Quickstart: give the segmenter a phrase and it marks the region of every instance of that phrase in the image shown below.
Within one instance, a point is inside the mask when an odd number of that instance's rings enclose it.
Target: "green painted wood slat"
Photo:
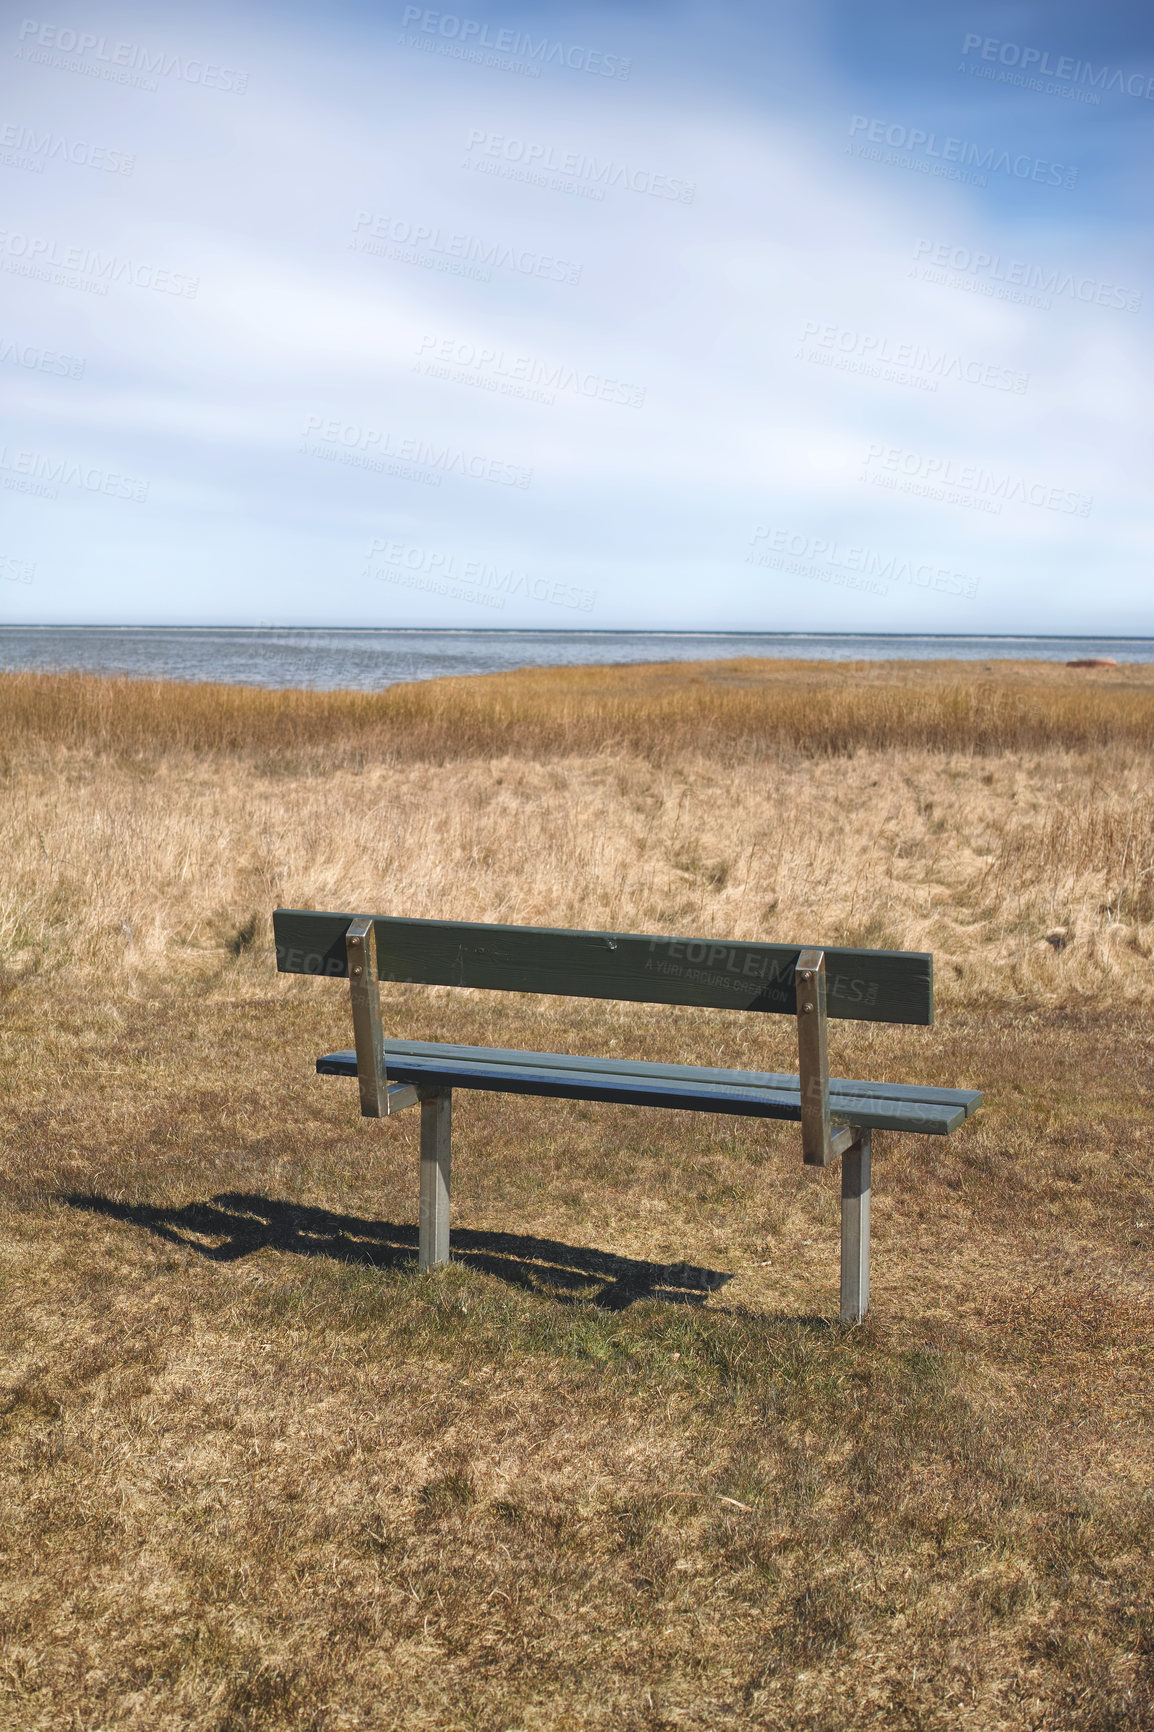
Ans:
[[[573,1056],[385,1041],[384,1058],[390,1080],[421,1085],[586,1100],[797,1121],[802,1116],[798,1077],[743,1072],[711,1073],[692,1066],[617,1063],[611,1066]],[[889,1086],[830,1079],[831,1115],[835,1123],[935,1135],[949,1135],[981,1102],[975,1091],[926,1091],[953,1098],[932,1100],[915,1088],[906,1087],[898,1097]],[[357,1076],[357,1057],[352,1049],[329,1053],[315,1062],[319,1075]]]
[[[751,1086],[798,1091],[797,1073],[776,1073],[575,1054],[546,1054],[533,1051],[384,1038],[381,1042],[387,1068],[397,1059],[420,1058],[477,1061],[483,1057],[510,1069],[522,1064],[532,1067],[543,1063],[579,1076],[586,1071],[622,1077],[644,1076],[656,1080],[675,1080],[727,1087]],[[978,1109],[983,1101],[980,1091],[830,1077],[831,1092],[850,1099],[860,1097],[940,1106],[951,1112],[961,1107],[967,1116]]]
[[[794,967],[802,945],[781,945],[393,917],[374,917],[380,980],[652,1003],[796,1014]],[[829,1017],[928,1026],[933,1022],[932,955],[925,953],[825,947]],[[355,913],[279,909],[273,914],[278,971],[346,978],[345,934]]]

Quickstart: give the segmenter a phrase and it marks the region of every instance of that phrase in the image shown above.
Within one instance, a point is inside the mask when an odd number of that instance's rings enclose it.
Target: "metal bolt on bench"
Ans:
[[[421,1106],[419,1265],[426,1270],[448,1261],[452,1098],[454,1088],[626,1103],[800,1121],[804,1163],[819,1168],[841,1158],[841,1319],[860,1323],[869,1305],[871,1135],[877,1129],[948,1135],[982,1104],[979,1092],[830,1078],[828,1052],[829,1017],[921,1025],[933,1023],[932,956],[922,953],[769,945],[278,909],[273,916],[279,971],[349,978],[356,1051],[335,1052],[316,1060],[317,1073],[357,1076],[362,1116],[380,1118]],[[385,980],[797,1015],[798,1076],[383,1039],[378,985]]]

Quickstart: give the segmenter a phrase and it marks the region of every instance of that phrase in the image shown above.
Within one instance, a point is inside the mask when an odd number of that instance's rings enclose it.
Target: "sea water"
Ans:
[[[535,667],[747,657],[833,660],[1042,659],[1062,662],[1083,657],[1108,657],[1121,661],[1154,661],[1154,638],[875,635],[473,630],[0,625],[0,670],[70,670],[153,679],[238,683],[278,688],[301,687],[377,690],[399,682]]]

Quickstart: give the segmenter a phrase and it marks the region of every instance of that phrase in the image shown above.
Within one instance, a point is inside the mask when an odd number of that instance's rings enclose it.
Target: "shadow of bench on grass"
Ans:
[[[363,1218],[251,1194],[224,1192],[206,1201],[170,1208],[120,1202],[95,1194],[70,1194],[59,1198],[66,1205],[140,1227],[167,1241],[216,1262],[231,1262],[265,1248],[384,1268],[412,1267],[417,1257],[417,1226]],[[451,1259],[520,1287],[562,1300],[589,1302],[604,1310],[618,1311],[643,1298],[697,1306],[733,1278],[730,1274],[684,1263],[658,1264],[526,1235],[461,1229],[453,1229]]]

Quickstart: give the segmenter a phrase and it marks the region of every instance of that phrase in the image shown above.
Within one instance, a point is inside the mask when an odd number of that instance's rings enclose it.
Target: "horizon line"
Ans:
[[[1097,631],[1038,633],[977,631],[949,633],[929,631],[837,632],[799,629],[787,631],[740,629],[731,630],[629,627],[611,628],[480,627],[348,625],[241,625],[210,622],[174,624],[109,622],[8,622],[0,622],[0,630],[69,631],[221,631],[253,633],[290,632],[429,634],[477,636],[614,637],[635,636],[681,638],[790,638],[887,640],[906,639],[953,641],[1076,642],[1091,640],[1122,642],[1154,642],[1154,634]]]

